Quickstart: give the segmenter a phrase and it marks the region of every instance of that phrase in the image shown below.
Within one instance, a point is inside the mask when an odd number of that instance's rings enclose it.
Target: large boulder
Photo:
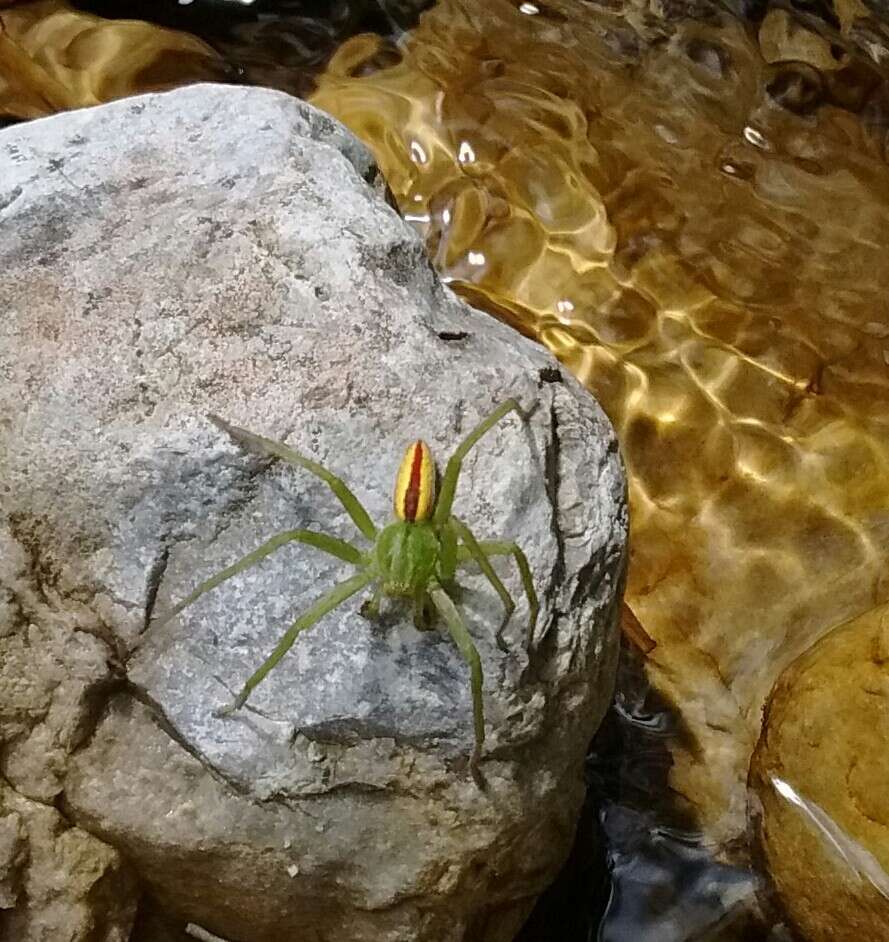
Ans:
[[[349,940],[507,940],[567,855],[583,793],[582,759],[613,689],[627,524],[624,480],[613,431],[598,406],[548,353],[457,300],[432,272],[416,235],[385,203],[383,185],[367,152],[335,121],[284,94],[198,85],[34,123],[0,134],[2,241],[0,249],[1,494],[15,540],[28,550],[56,608],[92,619],[87,634],[113,652],[126,676],[116,687],[83,666],[81,682],[102,695],[54,757],[55,800],[71,820],[128,855],[163,911],[238,942],[320,937]],[[441,631],[417,632],[407,613],[391,605],[380,624],[363,619],[353,598],[306,633],[236,715],[216,716],[311,600],[351,572],[352,567],[293,544],[161,625],[160,617],[200,582],[280,530],[311,526],[365,545],[334,496],[311,474],[248,454],[205,418],[209,412],[298,448],[343,476],[379,525],[390,519],[394,473],[405,445],[421,435],[441,460],[479,419],[510,395],[528,412],[501,421],[468,456],[454,507],[482,538],[515,538],[528,554],[542,608],[533,638],[518,576],[508,561],[496,565],[519,606],[506,632],[507,653],[494,643],[503,608],[488,583],[471,567],[461,572],[459,604],[482,659],[487,724],[482,791],[466,772],[473,728],[468,671],[456,647]]]
[[[889,939],[889,639],[889,606],[884,605],[835,630],[783,673],[769,700],[763,730],[751,765],[751,782],[755,795],[754,814],[761,848],[774,887],[787,914],[806,942],[853,942]]]

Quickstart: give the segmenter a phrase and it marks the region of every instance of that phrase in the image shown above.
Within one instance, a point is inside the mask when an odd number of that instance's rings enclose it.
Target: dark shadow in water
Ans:
[[[672,707],[653,692],[645,676],[643,657],[625,644],[622,653],[614,702],[592,743],[587,762],[588,791],[572,854],[553,886],[542,897],[516,942],[762,942],[771,936],[755,912],[754,895],[757,879],[750,870],[715,861],[700,839],[692,809],[669,788],[670,744],[678,739],[689,743],[690,735]]]
[[[262,0],[246,5],[228,0],[198,0],[185,4],[172,0],[130,0],[125,5],[116,0],[73,0],[75,7],[111,19],[134,18],[190,33],[200,38],[222,54],[237,74],[237,81],[276,88],[304,98],[313,90],[315,77],[323,70],[330,57],[345,40],[359,33],[375,33],[393,40],[415,25],[422,10],[431,5],[432,0],[303,0]]]
[[[140,900],[135,923],[128,942],[194,942],[194,937],[185,932],[186,924],[165,915],[151,898],[146,895]]]
[[[602,920],[609,893],[609,876],[607,870],[603,834],[599,823],[598,806],[593,793],[588,790],[571,853],[556,881],[539,899],[532,913],[515,942],[587,942],[595,937],[596,928]]]

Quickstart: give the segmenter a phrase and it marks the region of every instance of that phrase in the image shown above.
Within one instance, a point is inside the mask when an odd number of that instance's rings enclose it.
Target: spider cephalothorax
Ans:
[[[298,636],[355,593],[375,582],[373,597],[362,607],[362,614],[375,617],[383,597],[412,599],[416,627],[428,628],[431,612],[439,614],[469,667],[473,705],[475,745],[469,766],[479,783],[478,763],[485,734],[482,695],[483,676],[478,652],[448,591],[453,587],[457,566],[470,561],[476,562],[504,603],[505,615],[495,635],[498,646],[505,650],[502,633],[514,609],[514,601],[490,563],[490,556],[511,555],[517,564],[529,605],[529,639],[533,635],[539,606],[526,556],[515,542],[507,541],[478,541],[467,525],[451,513],[462,461],[479,439],[511,411],[523,415],[516,401],[510,398],[501,404],[462,441],[448,461],[437,495],[433,457],[425,443],[417,440],[407,450],[397,475],[394,499],[395,521],[379,531],[358,499],[342,480],[319,464],[284,445],[232,425],[213,415],[210,419],[243,446],[255,452],[284,459],[315,474],[329,486],[364,537],[373,544],[369,550],[362,550],[341,538],[303,529],[281,532],[232,565],[204,582],[169,612],[162,621],[168,621],[203,594],[262,560],[289,541],[301,542],[355,565],[359,571],[323,596],[291,626],[270,655],[244,685],[236,699],[223,713],[241,708],[253,690],[285,655]]]

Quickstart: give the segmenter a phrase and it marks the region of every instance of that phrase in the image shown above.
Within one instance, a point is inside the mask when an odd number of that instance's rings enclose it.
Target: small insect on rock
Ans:
[[[210,590],[256,564],[288,542],[301,542],[354,565],[359,571],[334,587],[294,622],[265,661],[246,682],[233,703],[220,713],[228,714],[242,707],[251,693],[284,656],[300,634],[359,591],[375,583],[374,593],[361,612],[368,617],[378,617],[382,598],[406,599],[413,607],[414,624],[420,629],[429,629],[436,615],[440,617],[469,667],[475,742],[469,766],[476,783],[483,787],[479,764],[485,732],[482,692],[483,676],[479,654],[451,596],[458,566],[474,561],[501,599],[506,613],[494,636],[500,649],[506,650],[502,635],[516,604],[491,564],[491,557],[511,555],[519,571],[529,607],[529,641],[533,639],[539,606],[528,561],[520,546],[510,540],[478,540],[467,525],[451,512],[463,460],[481,437],[511,412],[524,417],[515,399],[505,400],[466,436],[448,460],[439,491],[435,492],[436,472],[432,456],[425,442],[417,441],[409,446],[397,475],[394,502],[396,520],[379,531],[356,496],[343,481],[321,465],[285,445],[234,426],[211,414],[210,419],[243,447],[255,453],[281,458],[314,474],[330,487],[370,547],[364,550],[336,536],[300,528],[279,533],[236,562],[202,583],[163,617],[165,623]]]

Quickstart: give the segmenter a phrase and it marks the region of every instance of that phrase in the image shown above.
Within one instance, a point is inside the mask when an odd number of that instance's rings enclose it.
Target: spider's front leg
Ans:
[[[470,432],[454,452],[447,464],[433,518],[442,542],[440,571],[446,584],[453,580],[457,564],[471,558],[475,561],[501,599],[505,610],[504,618],[495,634],[496,643],[502,651],[508,652],[503,633],[515,608],[515,602],[489,561],[488,556],[506,553],[513,555],[520,573],[529,608],[529,646],[533,638],[539,606],[529,565],[523,552],[515,542],[501,542],[483,544],[478,541],[468,526],[450,514],[464,459],[473,446],[502,419],[513,410],[524,419],[525,414],[516,400],[511,398],[502,403]]]
[[[257,434],[229,423],[217,415],[209,414],[209,419],[216,425],[247,450],[263,456],[279,458],[308,471],[327,484],[361,533],[370,541],[376,540],[377,530],[367,511],[355,495],[342,479],[327,470],[324,466],[278,441]]]
[[[448,461],[442,480],[433,520],[436,527],[443,527],[451,516],[451,510],[463,461],[470,450],[479,440],[484,435],[511,411],[515,411],[521,418],[525,415],[516,399],[510,398],[501,403],[494,411],[477,425],[464,439]]]
[[[225,716],[241,708],[255,687],[259,684],[287,653],[301,633],[310,628],[323,617],[370,583],[375,578],[376,572],[369,567],[335,586],[332,590],[322,597],[292,625],[276,646],[272,653],[247,681],[233,703],[227,707],[217,711],[217,715]]]

